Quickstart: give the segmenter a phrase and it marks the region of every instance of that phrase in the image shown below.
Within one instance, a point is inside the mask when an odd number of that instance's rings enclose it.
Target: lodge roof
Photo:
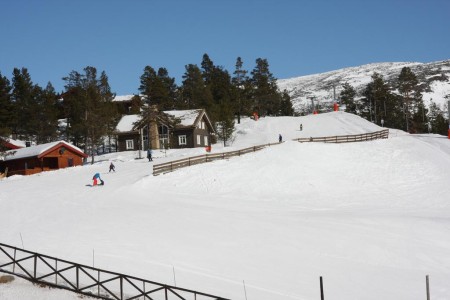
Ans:
[[[49,152],[60,146],[63,146],[70,149],[81,156],[85,157],[89,156],[82,151],[82,150],[75,146],[67,142],[63,141],[54,142],[32,146],[15,150],[6,151],[5,154],[4,161],[9,161],[24,158],[32,157],[36,157],[40,158],[44,156]]]
[[[206,112],[202,109],[193,109],[191,110],[178,110],[164,111],[162,112],[181,121],[177,126],[184,127],[192,127],[196,125],[200,119]],[[122,133],[127,132],[131,132],[135,130],[135,124],[141,120],[141,116],[136,114],[137,115],[127,115],[123,116],[116,127],[116,131]]]

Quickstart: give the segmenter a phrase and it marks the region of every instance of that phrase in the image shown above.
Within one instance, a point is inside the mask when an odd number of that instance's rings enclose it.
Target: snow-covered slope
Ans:
[[[311,96],[322,102],[327,102],[332,100],[335,92],[337,98],[342,89],[342,85],[346,82],[351,85],[360,93],[371,80],[372,73],[376,72],[384,76],[385,80],[395,87],[395,83],[403,67],[409,67],[416,75],[420,83],[424,86],[425,90],[422,97],[427,105],[431,99],[441,105],[450,100],[450,60],[429,63],[407,62],[381,63],[376,63],[342,69],[319,74],[310,75],[287,79],[281,79],[277,81],[280,90],[287,90],[292,97],[292,101],[296,110],[300,110],[305,105],[309,105]]]
[[[379,130],[378,126],[354,115],[339,112],[304,117],[262,118],[256,122],[245,118],[237,128],[237,138],[227,150],[276,141],[280,132],[287,142],[257,152],[228,160],[199,165],[155,177],[151,175],[153,165],[144,159],[135,159],[139,153],[125,152],[101,156],[102,161],[95,164],[25,177],[14,176],[0,182],[0,242],[20,247],[27,249],[92,266],[92,256],[95,249],[95,266],[173,285],[175,270],[177,286],[210,293],[237,300],[252,299],[264,300],[319,299],[319,276],[324,276],[325,296],[334,299],[397,299],[420,300],[425,296],[425,275],[430,274],[432,299],[448,299],[450,295],[450,201],[450,140],[438,135],[410,135],[400,131],[392,131],[389,139],[362,143],[342,144],[299,143],[289,140],[298,137],[361,133]],[[0,287],[0,299],[47,299],[43,296],[21,296],[26,290],[18,280],[8,288]],[[155,153],[155,163],[189,155],[204,153],[204,149],[190,149]],[[92,188],[86,186],[95,172],[100,172],[106,183],[104,187]],[[110,160],[115,162],[116,173],[107,173]],[[213,153],[224,149],[219,145],[213,145]]]

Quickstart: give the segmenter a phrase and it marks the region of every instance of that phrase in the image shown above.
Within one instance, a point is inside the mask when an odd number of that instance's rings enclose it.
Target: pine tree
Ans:
[[[129,112],[126,113],[135,114],[139,114],[140,112],[140,110],[143,104],[143,102],[140,96],[138,95],[134,95],[131,99],[131,106]]]
[[[157,77],[156,72],[151,66],[147,66],[144,68],[144,72],[142,76],[141,74],[140,80],[140,84],[139,91],[143,98],[143,101],[149,105],[155,105],[159,104],[157,99],[154,99],[154,92],[156,79]]]
[[[27,69],[25,68],[19,69],[15,67],[13,71],[12,85],[13,89],[12,92],[12,98],[14,106],[13,114],[16,122],[13,125],[13,133],[15,133],[19,139],[31,140],[34,141],[36,137],[38,124],[38,117],[36,113],[38,107],[37,94],[39,90],[33,83]]]
[[[210,114],[211,118],[214,123],[216,128],[219,133],[219,138],[223,140],[225,146],[232,137],[234,130],[234,106],[232,103],[233,99],[232,95],[233,87],[231,82],[231,78],[228,72],[221,67],[214,67],[212,71],[209,88],[213,98],[214,104],[212,108],[207,112]],[[221,129],[218,129],[219,125]]]
[[[84,87],[83,79],[83,75],[76,71],[72,71],[68,76],[62,79],[66,82],[65,87],[65,91],[62,95],[63,99],[63,108],[67,123],[64,134],[66,139],[71,142],[76,146],[81,148],[85,146],[85,138],[86,132],[85,119],[85,115],[87,104],[87,93]]]
[[[401,96],[392,93],[388,93],[383,101],[383,105],[387,108],[384,110],[386,114],[384,117],[384,126],[386,127],[398,129],[404,129],[404,118],[403,105]]]
[[[343,90],[340,92],[340,96],[342,103],[346,106],[345,111],[349,113],[358,114],[357,106],[355,101],[356,91],[350,84],[346,82],[342,86]]]
[[[215,122],[214,121],[216,131],[219,139],[223,141],[224,146],[229,145],[229,141],[233,141],[233,134],[235,130],[234,119],[234,115],[232,107],[229,102],[224,101],[218,105],[217,109],[219,113],[216,117]]]
[[[294,115],[294,111],[290,96],[286,89],[284,90],[282,94],[282,97],[280,109],[280,115],[283,116],[292,116]]]
[[[11,95],[10,93],[12,88],[11,87],[9,80],[0,74],[0,155],[3,155],[5,150],[4,143],[8,138],[11,133],[11,127],[13,123],[12,116],[11,111],[12,113],[12,108]]]
[[[403,98],[405,118],[406,130],[408,132],[414,132],[416,128],[411,128],[412,122],[412,117],[415,111],[415,107],[417,106],[417,102],[421,100],[420,90],[419,90],[417,77],[411,70],[409,67],[403,67],[400,74],[398,78],[398,89]]]
[[[167,69],[163,68],[159,68],[157,74],[157,78],[161,81],[162,91],[160,110],[168,110],[175,109],[176,104],[177,92],[177,86],[175,83],[175,78],[169,76]]]
[[[0,74],[0,128],[3,128],[4,133],[5,131],[11,132],[11,127],[14,122],[12,113],[13,107],[11,96],[11,92],[12,88],[10,84],[9,80]]]
[[[240,124],[240,119],[243,112],[243,106],[245,107],[246,100],[248,93],[245,88],[250,86],[245,84],[248,80],[247,71],[243,69],[243,63],[241,57],[237,57],[235,68],[234,75],[232,79],[232,83],[234,87],[233,91],[235,96],[235,106],[234,110],[237,114],[238,118],[238,124]]]
[[[45,89],[40,89],[38,100],[38,109],[36,113],[39,118],[36,141],[38,144],[51,142],[58,139],[58,98],[56,94],[55,90],[50,81]]]
[[[443,135],[447,135],[448,133],[448,120],[445,119],[444,112],[440,107],[438,104],[437,104],[432,100],[431,100],[429,108],[429,124],[431,131],[431,133],[434,133]]]
[[[259,58],[256,61],[256,65],[251,73],[252,77],[250,79],[253,88],[252,91],[252,96],[254,108],[258,113],[260,115],[279,115],[280,102],[281,98],[279,94],[277,89],[276,78],[272,74],[269,69],[269,65],[267,60]]]
[[[363,93],[365,97],[363,100],[363,105],[361,109],[361,115],[372,122],[380,126],[383,120],[385,124],[387,124],[388,114],[387,108],[389,100],[394,100],[390,96],[390,90],[389,86],[385,82],[382,75],[375,72],[372,76],[372,80],[366,87]]]
[[[204,53],[203,58],[201,64],[202,71],[202,75],[205,85],[209,85],[211,83],[212,79],[212,74],[215,67],[213,61],[209,58],[208,54]]]
[[[96,142],[97,146],[104,142],[103,137],[106,136],[108,143],[106,143],[110,146],[112,145],[112,141],[115,137],[115,129],[118,122],[121,116],[118,112],[117,106],[113,102],[114,97],[115,99],[116,94],[112,92],[110,87],[108,78],[105,72],[106,71],[102,71],[99,80],[98,86],[101,97],[99,106],[103,109],[98,116],[103,119],[102,120],[106,126],[105,133],[100,134]]]
[[[176,91],[175,79],[168,76],[168,71],[164,68],[159,68],[157,73],[151,66],[145,66],[144,73],[141,77],[141,83],[139,89],[144,98],[144,102],[150,105],[156,105],[159,110],[164,110],[173,109],[175,105]]]
[[[420,99],[415,101],[416,105],[413,114],[411,118],[411,132],[418,133],[424,133],[428,132],[428,110],[425,106],[422,99]]]
[[[193,64],[190,64],[185,66],[186,71],[182,77],[183,79],[181,89],[182,104],[183,108],[191,109],[196,108],[203,108],[210,112],[213,102],[212,96],[210,90],[206,86],[202,77],[202,74],[198,66]]]
[[[91,154],[91,163],[94,163],[94,159],[97,147],[103,143],[103,137],[107,135],[113,121],[117,119],[117,115],[112,101],[115,95],[111,91],[106,73],[102,72],[100,78],[97,78],[97,71],[95,67],[87,66],[84,70],[84,75],[73,70],[68,76],[62,79],[66,81],[64,97],[64,105],[68,120],[68,131],[69,135],[74,141],[75,145],[84,147],[84,151]]]

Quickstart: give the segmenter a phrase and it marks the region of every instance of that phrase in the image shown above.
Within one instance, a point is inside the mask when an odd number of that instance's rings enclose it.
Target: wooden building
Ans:
[[[177,124],[173,127],[158,121],[153,124],[147,124],[139,121],[141,120],[140,115],[125,115],[119,122],[116,128],[118,147],[118,151],[146,150],[149,148],[154,149],[173,148],[171,149],[185,148],[206,147],[211,145],[212,139],[215,134],[213,126],[205,110],[203,109],[196,109],[194,110],[185,110],[163,111],[163,113],[177,120]]]
[[[59,141],[13,150],[7,151],[2,161],[0,161],[0,169],[8,169],[8,176],[15,175],[27,175],[74,166],[78,166],[83,164],[83,159],[88,157],[88,155],[78,148],[64,141]]]
[[[13,150],[22,148],[26,147],[27,143],[22,141],[16,140],[9,138],[2,138],[0,141],[2,147],[7,150]]]

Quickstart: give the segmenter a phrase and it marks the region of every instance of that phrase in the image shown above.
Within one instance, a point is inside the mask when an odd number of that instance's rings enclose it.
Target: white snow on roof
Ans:
[[[6,151],[6,155],[4,158],[5,161],[17,159],[22,158],[38,156],[46,151],[59,144],[62,143],[68,146],[81,152],[83,152],[81,149],[64,141],[58,141],[54,142],[28,147],[23,148],[14,150]],[[8,153],[15,153],[12,155],[8,155]]]
[[[12,138],[8,138],[7,140],[9,143],[18,147],[26,147],[26,143],[24,141],[11,139]]]
[[[183,110],[165,111],[163,112],[174,117],[181,120],[181,125],[184,126],[193,126],[196,119],[201,111],[202,110],[196,109],[194,110]]]
[[[195,122],[196,118],[197,118],[201,111],[199,108],[194,110],[184,110],[162,111],[166,114],[174,117],[181,120],[180,126],[193,126]],[[140,115],[134,114],[136,115],[127,115],[123,116],[116,127],[116,131],[121,132],[128,132],[133,130],[133,124],[141,119]]]
[[[128,101],[132,99],[135,95],[116,95],[114,99],[111,101]]]
[[[133,127],[133,123],[134,123],[140,120],[140,115],[135,114],[133,115],[127,115],[123,116],[119,122],[116,127],[116,130],[119,132],[127,132],[132,131]]]

